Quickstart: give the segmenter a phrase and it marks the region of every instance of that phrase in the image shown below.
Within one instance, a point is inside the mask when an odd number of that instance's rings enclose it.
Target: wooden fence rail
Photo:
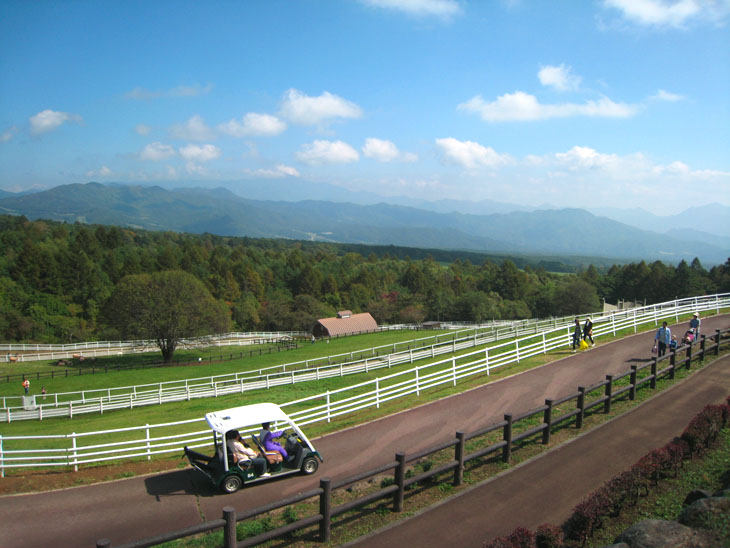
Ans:
[[[144,548],[205,531],[224,529],[224,548],[248,547],[279,538],[295,531],[319,525],[318,537],[321,542],[330,542],[332,518],[383,499],[392,498],[393,512],[403,512],[405,492],[412,485],[453,471],[450,484],[457,487],[462,482],[465,463],[501,451],[501,461],[509,463],[516,443],[540,435],[540,443],[549,444],[551,430],[575,418],[575,428],[582,428],[585,413],[602,405],[604,414],[610,412],[611,404],[628,392],[630,401],[634,399],[636,389],[648,383],[650,389],[656,389],[656,382],[660,377],[674,378],[674,372],[682,367],[691,368],[692,361],[703,360],[707,353],[719,354],[721,343],[730,336],[730,328],[709,337],[702,335],[699,349],[693,356],[691,344],[674,350],[668,355],[652,359],[650,363],[639,366],[632,365],[630,374],[607,375],[605,380],[587,387],[579,387],[578,391],[558,400],[548,399],[543,406],[518,414],[505,414],[503,420],[472,433],[456,432],[456,437],[411,455],[402,452],[396,453],[395,460],[351,477],[334,482],[329,478],[321,478],[319,488],[296,496],[246,511],[238,516],[232,507],[223,508],[223,518],[156,537],[116,546],[115,548]],[[319,496],[319,513],[241,541],[236,541],[235,523],[260,515]],[[351,501],[332,507],[332,492],[364,479],[375,477],[392,470],[393,483]],[[439,466],[410,477],[406,477],[407,464],[453,447],[455,457]],[[502,429],[502,440],[467,454],[464,449],[466,441],[484,436]],[[513,430],[518,423],[532,419],[542,414],[543,418],[541,423],[516,434]],[[552,416],[555,407],[573,400],[577,403],[575,409],[556,417]],[[615,381],[629,376],[632,390],[613,390]],[[112,548],[111,540],[102,539],[97,542],[97,548]],[[589,402],[586,397],[602,388],[604,393]],[[660,370],[656,368],[660,362],[668,362],[668,366]],[[648,373],[640,379],[636,376],[648,369]]]

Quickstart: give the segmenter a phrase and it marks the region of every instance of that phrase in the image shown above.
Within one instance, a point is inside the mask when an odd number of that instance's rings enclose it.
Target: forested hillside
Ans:
[[[428,319],[468,321],[564,315],[600,309],[602,297],[611,303],[620,299],[656,301],[730,290],[730,261],[706,271],[697,259],[674,266],[643,262],[598,269],[592,265],[576,273],[554,273],[518,260],[522,270],[511,260],[494,261],[471,254],[431,257],[416,249],[407,257],[403,248],[357,246],[358,253],[349,245],[155,232],[114,227],[29,220],[21,216],[0,216],[0,341],[68,341],[119,338],[108,317],[114,312],[105,306],[117,284],[127,275],[176,270],[186,271],[202,281],[214,298],[226,303],[234,330],[310,330],[315,320],[343,309],[371,312],[379,323],[416,322]]]

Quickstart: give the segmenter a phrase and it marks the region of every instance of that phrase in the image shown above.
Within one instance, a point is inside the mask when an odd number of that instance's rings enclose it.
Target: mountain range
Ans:
[[[688,210],[679,216],[658,218],[642,210],[635,210],[625,214],[626,219],[642,224],[642,228],[580,209],[510,209],[510,204],[482,202],[464,207],[462,202],[444,202],[416,207],[392,203],[357,203],[331,200],[347,197],[346,191],[327,200],[297,199],[293,192],[288,201],[245,198],[225,188],[189,188],[167,189],[157,186],[88,183],[65,185],[30,194],[0,194],[0,213],[63,221],[113,225],[158,230],[269,238],[278,238],[506,253],[519,255],[542,254],[607,257],[625,260],[663,260],[674,263],[696,257],[706,264],[724,263],[730,254],[730,228],[723,231],[730,218],[730,208],[716,204]],[[367,202],[375,197],[362,192],[358,200]],[[696,222],[713,218],[713,224]],[[614,216],[624,215],[623,210],[613,212]],[[482,214],[473,212],[481,206]]]

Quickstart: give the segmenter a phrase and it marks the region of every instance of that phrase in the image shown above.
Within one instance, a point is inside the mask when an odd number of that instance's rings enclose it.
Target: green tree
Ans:
[[[202,282],[186,272],[180,271],[165,271],[149,274],[127,276],[120,281],[106,304],[105,315],[108,323],[117,329],[123,338],[138,338],[155,340],[162,353],[164,362],[170,362],[181,339],[229,331],[229,313],[223,304],[215,300]]]

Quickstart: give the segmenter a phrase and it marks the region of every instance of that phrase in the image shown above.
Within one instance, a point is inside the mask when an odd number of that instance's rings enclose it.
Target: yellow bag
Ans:
[[[581,340],[580,344],[580,348],[581,350],[585,350],[589,348],[589,346],[586,340]]]

